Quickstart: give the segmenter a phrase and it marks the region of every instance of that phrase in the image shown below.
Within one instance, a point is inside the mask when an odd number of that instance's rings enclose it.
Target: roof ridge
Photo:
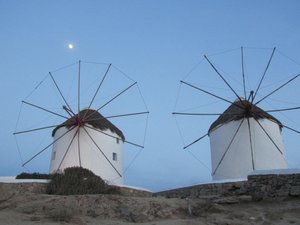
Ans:
[[[261,119],[265,118],[271,120],[276,123],[282,128],[282,123],[277,119],[259,107],[246,100],[243,99],[242,101],[236,101],[229,106],[211,125],[208,131],[208,133],[209,133],[214,129],[219,126],[227,123],[234,120],[239,120],[243,118],[250,118]]]
[[[94,128],[99,129],[103,131],[108,129],[112,132],[116,133],[123,141],[125,141],[125,137],[120,129],[119,129],[112,123],[107,119],[100,114],[97,110],[91,109],[83,109],[77,114],[73,116],[53,129],[52,134],[53,138],[56,132],[56,131],[62,127],[70,128],[78,123],[78,117],[83,120],[82,123],[86,123],[92,125]],[[84,118],[88,118],[88,120],[84,121]]]

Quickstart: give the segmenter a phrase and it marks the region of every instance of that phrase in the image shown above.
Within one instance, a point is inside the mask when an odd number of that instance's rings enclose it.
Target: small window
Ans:
[[[55,160],[56,155],[56,151],[55,150],[52,154],[52,160]]]
[[[119,144],[120,140],[119,138],[116,138],[116,143]]]
[[[112,155],[113,160],[116,161],[117,161],[117,153],[113,152]]]

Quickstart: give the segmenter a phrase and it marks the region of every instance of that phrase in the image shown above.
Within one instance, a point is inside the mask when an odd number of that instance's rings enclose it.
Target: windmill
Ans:
[[[282,129],[284,128],[300,134],[297,130],[283,123],[270,113],[296,110],[300,109],[300,107],[277,108],[269,110],[264,110],[259,106],[269,98],[277,94],[287,86],[296,81],[300,74],[298,73],[291,76],[283,81],[276,82],[277,87],[267,86],[264,94],[260,94],[261,90],[268,74],[271,63],[277,48],[273,48],[264,67],[263,72],[254,88],[249,90],[246,82],[245,53],[244,55],[245,48],[242,47],[231,51],[239,51],[240,63],[240,71],[235,71],[240,77],[241,82],[237,81],[239,85],[242,83],[241,94],[233,86],[228,80],[224,74],[234,80],[223,68],[217,66],[209,57],[205,55],[203,60],[208,67],[205,73],[210,69],[213,73],[212,81],[206,89],[202,87],[205,79],[211,79],[207,77],[197,84],[182,80],[180,85],[199,92],[210,98],[219,100],[223,103],[230,104],[224,112],[212,113],[201,113],[194,110],[190,112],[187,110],[173,112],[174,116],[194,117],[217,116],[216,120],[212,122],[207,132],[183,147],[186,149],[190,147],[209,136],[211,152],[211,174],[214,180],[241,178],[246,178],[251,171],[258,170],[283,169],[287,167],[284,147],[282,135]],[[230,91],[231,97],[227,97],[228,92],[219,94],[206,90],[219,81]],[[201,71],[198,71],[198,76],[201,76]],[[273,75],[269,80],[275,80]],[[219,87],[224,92],[224,89]]]
[[[104,179],[115,184],[123,184],[123,176],[140,151],[130,152],[131,157],[128,161],[127,168],[123,169],[124,153],[123,144],[141,150],[144,146],[146,127],[149,112],[136,82],[119,69],[111,64],[80,61],[48,73],[45,77],[26,98],[22,101],[20,114],[14,134],[17,140],[21,136],[30,143],[26,145],[26,149],[32,148],[31,155],[27,154],[26,160],[22,160],[22,166],[26,166],[34,161],[37,157],[41,157],[48,149],[52,148],[49,173],[62,171],[68,167],[78,166],[89,169]],[[42,140],[45,136],[45,141],[34,146],[33,142]],[[17,144],[21,148],[24,144]],[[36,134],[35,138],[29,137]],[[20,149],[20,153],[25,152]],[[130,138],[134,138],[133,142]]]

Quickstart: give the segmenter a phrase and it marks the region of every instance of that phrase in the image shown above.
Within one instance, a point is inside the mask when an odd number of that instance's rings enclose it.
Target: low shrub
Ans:
[[[27,173],[23,172],[15,177],[17,178],[15,179],[51,179],[51,175],[49,174],[32,173]]]
[[[47,194],[66,195],[94,194],[115,194],[119,192],[117,187],[110,186],[106,184],[104,180],[98,176],[97,176],[91,171],[87,169],[80,167],[71,167],[65,169],[63,173],[56,173],[51,176],[51,180],[48,184],[46,190]]]

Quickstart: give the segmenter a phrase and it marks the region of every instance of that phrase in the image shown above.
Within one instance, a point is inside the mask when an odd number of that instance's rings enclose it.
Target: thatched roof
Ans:
[[[249,118],[251,117],[257,119],[264,119],[262,118],[268,119],[276,123],[282,128],[282,123],[274,117],[255,105],[246,100],[237,100],[229,107],[224,111],[222,115],[219,116],[217,120],[213,122],[208,131],[209,134],[214,128],[215,128],[223,124],[225,124],[231,121],[238,120],[245,118]]]
[[[81,111],[76,115],[67,120],[63,123],[56,127],[52,132],[52,136],[54,136],[57,130],[62,127],[70,128],[74,126],[78,125],[78,120],[83,121],[80,123],[84,124],[88,124],[94,127],[103,131],[108,129],[112,132],[116,133],[123,141],[125,140],[125,136],[123,135],[122,131],[117,128],[117,127],[104,117],[97,111],[92,109],[85,109]]]

